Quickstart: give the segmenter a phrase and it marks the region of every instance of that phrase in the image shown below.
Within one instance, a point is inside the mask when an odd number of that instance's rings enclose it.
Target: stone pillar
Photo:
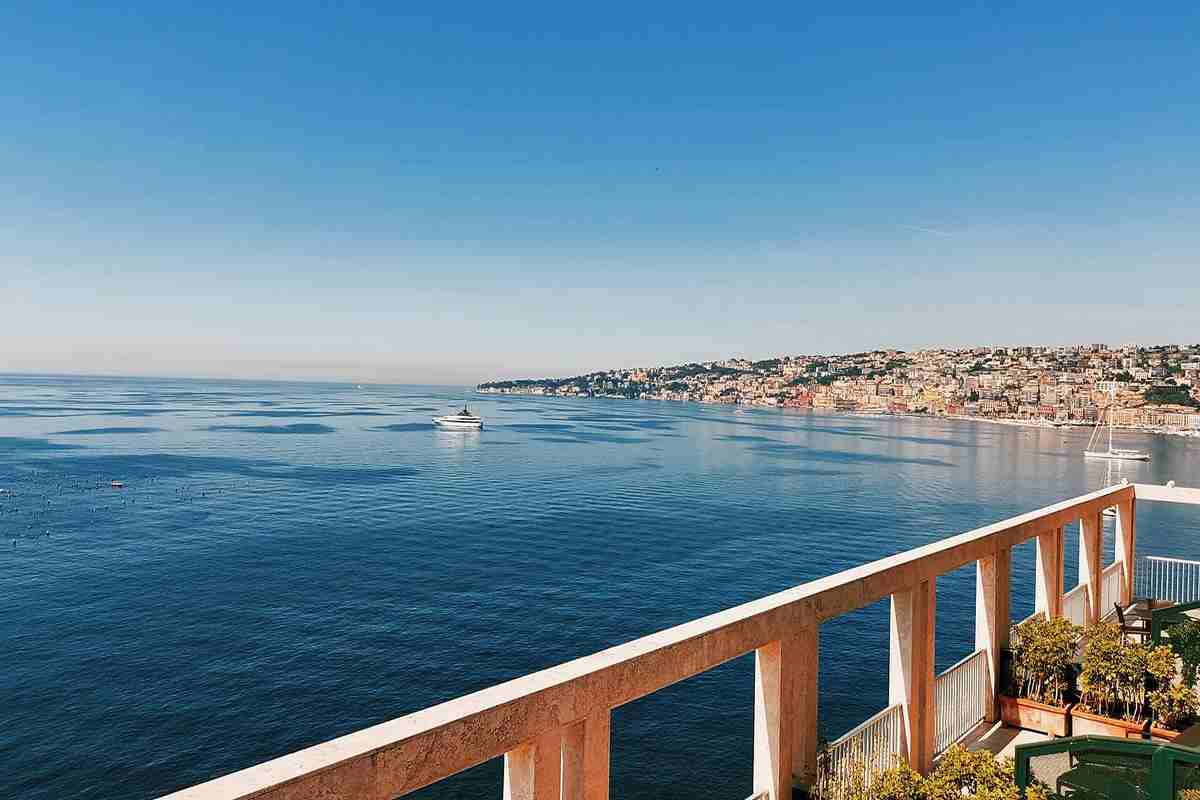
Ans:
[[[792,761],[793,783],[806,787],[814,786],[817,775],[817,758],[819,747],[819,624],[814,622],[802,628],[790,642],[794,650],[793,657],[788,661],[788,642],[785,641],[785,667],[792,673],[791,684],[794,728],[792,736]]]
[[[562,800],[608,800],[610,783],[611,714],[606,709],[568,727],[564,733],[562,747]]]
[[[787,800],[791,797],[793,747],[791,739],[795,729],[793,700],[795,693],[790,685],[795,673],[788,662],[796,657],[795,647],[790,640],[773,642],[756,649],[755,660],[753,791],[755,795],[765,794],[769,800]]]
[[[1102,515],[1098,512],[1082,518],[1080,522],[1079,575],[1079,583],[1088,585],[1088,611],[1087,622],[1091,624],[1097,622],[1103,613],[1100,607],[1101,593],[1102,550],[1101,545],[1102,529]]]
[[[541,736],[531,742],[525,743],[505,754],[504,765],[503,800],[561,800],[561,755],[562,733],[560,729]]]
[[[911,767],[925,775],[931,768],[935,744],[934,671],[934,622],[936,610],[936,581],[930,578],[907,591],[891,595],[890,635],[889,705],[899,704],[903,707],[902,751]]]
[[[994,555],[976,561],[976,596],[975,649],[986,651],[989,670],[987,681],[988,700],[985,704],[986,720],[992,723],[999,718],[997,697],[1002,687],[1000,654],[1002,649],[1007,647],[1010,624],[1010,577],[1011,551],[1005,548]]]
[[[1131,496],[1128,501],[1120,503],[1117,508],[1115,552],[1115,560],[1123,564],[1123,575],[1121,591],[1121,603],[1126,606],[1131,604],[1135,589],[1136,562],[1135,558],[1136,544],[1136,500]]]
[[[1035,593],[1035,611],[1044,613],[1049,620],[1062,616],[1063,574],[1063,556],[1064,532],[1062,528],[1040,534],[1037,539]]]

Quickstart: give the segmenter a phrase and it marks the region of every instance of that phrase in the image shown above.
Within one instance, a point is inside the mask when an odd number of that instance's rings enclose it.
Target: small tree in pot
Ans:
[[[1022,623],[1012,631],[1012,657],[1009,695],[1000,697],[1001,715],[1007,724],[1060,736],[1067,736],[1069,713],[1066,703],[1071,687],[1070,670],[1083,629],[1062,618],[1050,620],[1038,616]]]
[[[1150,719],[1152,692],[1169,692],[1175,678],[1175,655],[1168,646],[1152,647],[1129,641],[1118,627],[1110,624],[1098,624],[1087,628],[1082,668],[1079,678],[1079,702],[1072,713],[1073,733],[1078,735],[1087,733],[1118,736],[1140,736]],[[1158,703],[1167,710],[1165,695]]]

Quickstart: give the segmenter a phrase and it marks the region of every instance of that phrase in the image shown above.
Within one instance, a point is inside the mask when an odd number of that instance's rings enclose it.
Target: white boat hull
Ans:
[[[1085,451],[1084,455],[1088,458],[1092,458],[1113,460],[1146,461],[1150,460],[1150,454],[1137,451],[1120,452],[1122,451]]]
[[[453,417],[441,417],[433,419],[433,423],[439,427],[448,429],[465,430],[477,430],[482,429],[483,425],[482,420],[469,420],[457,419]]]

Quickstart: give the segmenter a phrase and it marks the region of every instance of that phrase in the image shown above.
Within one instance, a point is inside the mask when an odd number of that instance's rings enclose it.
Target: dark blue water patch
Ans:
[[[630,431],[634,432],[651,431],[665,431],[674,429],[673,423],[653,420],[632,420],[627,423],[603,422],[586,422],[580,423],[585,427],[595,429],[613,431]]]
[[[717,435],[716,439],[749,443],[753,451],[779,456],[797,456],[805,459],[844,462],[889,463],[944,467],[955,467],[953,463],[931,458],[907,458],[874,453],[865,453],[817,449],[803,445],[780,442],[767,437],[748,435]]]
[[[576,427],[570,424],[548,423],[510,423],[494,427],[506,429],[533,432],[543,432],[550,433],[574,431]]]
[[[153,454],[127,454],[64,456],[39,459],[28,463],[43,469],[54,470],[63,477],[84,480],[84,476],[113,476],[125,481],[160,479],[188,479],[203,475],[229,475],[246,478],[295,480],[307,483],[326,483],[375,484],[418,475],[420,470],[409,466],[389,467],[296,465],[278,461],[217,456],[192,456],[157,453]]]
[[[110,427],[106,428],[100,428],[78,429],[59,431],[53,433],[50,435],[110,435],[133,434],[145,434],[162,432],[163,429],[155,427]]]
[[[975,449],[986,446],[973,442],[951,439],[881,434],[860,434],[856,437],[864,440],[893,441],[940,446]]]
[[[241,432],[267,434],[325,434],[334,433],[336,429],[322,424],[314,423],[292,423],[294,424],[282,425],[246,426],[232,425],[214,425],[206,426],[203,430],[212,431]]]
[[[387,412],[371,410],[324,410],[320,411],[293,409],[269,409],[267,410],[246,410],[230,412],[224,416],[233,417],[280,418],[312,418],[335,417],[371,416],[392,416]]]
[[[399,423],[370,427],[366,429],[370,431],[393,432],[402,432],[431,431],[435,429],[431,422],[424,423]]]
[[[660,430],[673,429],[675,425],[674,421],[662,419],[636,419],[629,422],[632,427],[647,430]]]
[[[0,437],[0,452],[9,453],[34,453],[84,449],[83,445],[68,444],[52,442],[43,438],[9,437]]]
[[[901,464],[951,468],[955,468],[956,464],[933,458],[904,458],[880,454],[860,453],[849,453],[842,451],[813,449],[798,445],[792,445],[781,443],[770,443],[751,446],[755,451],[777,456],[797,456],[805,460],[827,461],[840,463],[847,462]]]
[[[563,431],[559,435],[553,436],[533,437],[539,441],[565,443],[602,443],[625,444],[637,444],[649,442],[650,438],[626,436],[589,431]]]
[[[764,466],[756,470],[757,473],[766,476],[811,476],[842,477],[862,474],[853,470],[845,470],[781,466]]]

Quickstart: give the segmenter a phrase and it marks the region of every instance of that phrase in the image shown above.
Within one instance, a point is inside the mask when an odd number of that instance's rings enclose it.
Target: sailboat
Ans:
[[[1100,432],[1104,425],[1104,418],[1100,420],[1095,428],[1083,455],[1088,458],[1098,458],[1114,460],[1125,460],[1146,461],[1150,460],[1150,454],[1144,451],[1129,449],[1114,449],[1113,444],[1113,433],[1115,409],[1115,398],[1116,386],[1114,382],[1110,386],[1110,402],[1107,407],[1108,449],[1104,450],[1095,449]]]

